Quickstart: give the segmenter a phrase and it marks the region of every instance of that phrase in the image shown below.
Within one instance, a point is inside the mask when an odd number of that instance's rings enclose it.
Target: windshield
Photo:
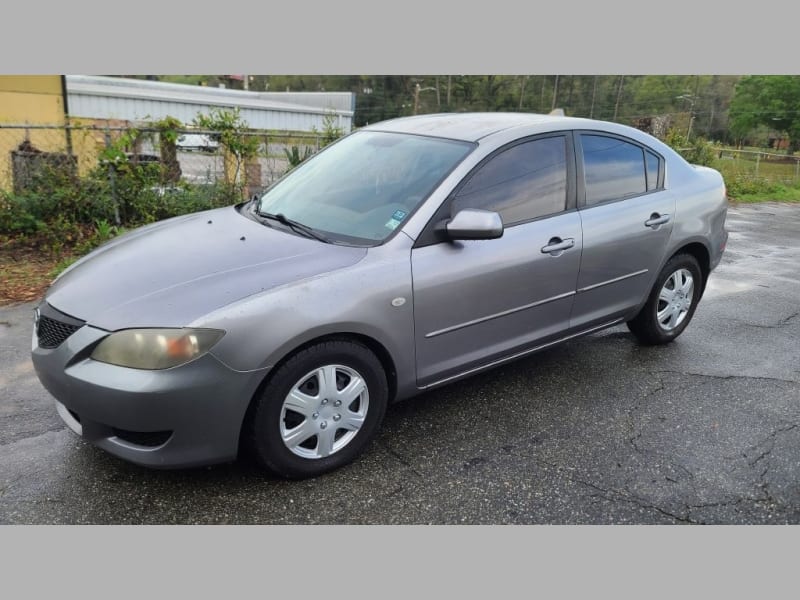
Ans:
[[[348,136],[302,164],[280,181],[260,199],[257,210],[261,213],[279,214],[345,242],[370,243],[383,241],[406,219],[434,188],[473,148],[471,143],[406,134],[364,131]]]

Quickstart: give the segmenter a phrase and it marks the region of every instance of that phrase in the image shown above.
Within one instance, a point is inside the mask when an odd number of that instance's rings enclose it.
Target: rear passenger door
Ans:
[[[576,132],[576,147],[578,159],[578,206],[583,232],[583,250],[570,327],[582,328],[611,320],[624,315],[641,302],[649,291],[656,276],[671,234],[675,209],[675,198],[664,186],[664,159],[650,149],[630,139],[598,131]]]

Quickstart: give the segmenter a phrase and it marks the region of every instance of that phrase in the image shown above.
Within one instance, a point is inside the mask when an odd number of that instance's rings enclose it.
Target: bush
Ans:
[[[312,148],[305,146],[302,153],[297,145],[293,145],[290,150],[284,147],[284,152],[287,158],[288,163],[289,163],[286,171],[287,173],[296,167],[312,155],[314,154]]]
[[[162,185],[162,165],[155,163],[133,163],[123,157],[99,166],[85,177],[79,177],[61,172],[50,171],[39,173],[33,183],[20,194],[0,192],[0,234],[16,243],[37,248],[57,256],[67,249],[85,252],[116,235],[120,228],[116,226],[117,213],[122,226],[133,227],[184,214],[231,204],[241,198],[240,186],[221,183],[210,185]]]
[[[714,164],[718,149],[714,144],[701,137],[695,137],[693,141],[689,142],[686,137],[673,128],[668,131],[665,142],[685,158],[689,163],[704,166],[711,166]]]
[[[335,114],[331,112],[327,112],[323,118],[323,128],[321,132],[314,127],[311,131],[320,136],[320,149],[332,143],[344,135],[343,130],[336,125],[337,121],[337,118]]]
[[[722,172],[726,184],[728,195],[732,198],[736,198],[747,195],[766,195],[775,194],[781,191],[785,186],[779,183],[772,182],[765,178],[742,172],[733,171],[729,173]]]

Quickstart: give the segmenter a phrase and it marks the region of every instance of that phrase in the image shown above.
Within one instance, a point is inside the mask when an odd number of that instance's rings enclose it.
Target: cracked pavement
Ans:
[[[674,344],[656,348],[639,347],[623,325],[592,335],[390,407],[380,436],[361,459],[346,468],[313,480],[288,482],[267,477],[245,462],[183,471],[153,471],[125,463],[82,441],[62,424],[49,397],[35,377],[29,358],[32,304],[0,308],[0,523],[673,523],[800,523],[800,205],[770,203],[730,208],[728,248],[689,327]]]

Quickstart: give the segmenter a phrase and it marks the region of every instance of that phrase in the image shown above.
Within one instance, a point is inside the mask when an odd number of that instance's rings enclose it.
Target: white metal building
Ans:
[[[102,119],[117,119],[131,121],[152,121],[172,116],[189,125],[199,112],[208,113],[211,108],[239,108],[241,117],[254,129],[286,131],[322,131],[325,115],[335,115],[337,126],[347,133],[351,131],[355,104],[355,94],[348,92],[257,92],[100,76],[66,75],[66,81],[69,116]]]

